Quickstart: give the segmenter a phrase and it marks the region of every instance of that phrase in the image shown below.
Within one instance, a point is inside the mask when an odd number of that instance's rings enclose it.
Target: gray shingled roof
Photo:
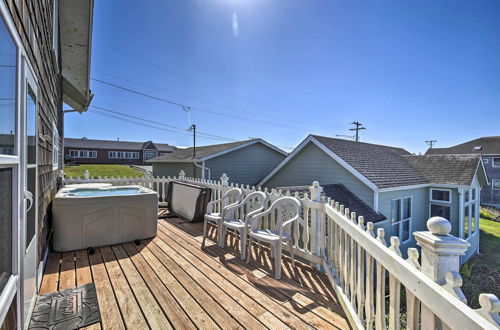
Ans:
[[[347,207],[358,215],[362,215],[366,222],[373,222],[373,223],[385,220],[387,218],[382,214],[377,212],[348,189],[342,184],[328,184],[323,186],[323,191],[322,195],[329,197]],[[309,186],[291,186],[287,187],[279,187],[275,189],[288,190],[293,193],[298,191],[301,198],[305,193],[309,193]]]
[[[431,148],[426,151],[425,155],[438,154],[500,154],[500,136],[492,136],[488,137],[483,137],[460,144],[447,148]],[[478,150],[475,150],[475,147],[482,147]]]
[[[471,184],[477,169],[478,164],[480,160],[480,155],[462,154],[454,154],[450,155],[406,155],[402,157],[414,168],[425,177],[429,183],[438,184],[471,185]]]
[[[82,138],[65,138],[64,141],[65,147],[74,148],[90,148],[103,149],[132,150],[142,150],[143,148],[149,141],[145,142],[115,141],[109,140],[102,140]],[[153,142],[159,151],[170,151],[176,148],[168,144],[158,143]]]
[[[198,159],[206,157],[215,154],[250,142],[254,140],[243,140],[245,141],[240,141],[222,144],[211,145],[203,146],[196,147],[196,158]],[[193,147],[178,149],[168,154],[163,156],[157,157],[148,161],[149,162],[166,162],[187,161],[191,161],[193,154]]]
[[[426,179],[404,160],[403,155],[410,155],[409,152],[401,148],[373,144],[326,137],[313,135],[313,137],[341,158],[379,188],[385,188],[421,184],[428,183]]]

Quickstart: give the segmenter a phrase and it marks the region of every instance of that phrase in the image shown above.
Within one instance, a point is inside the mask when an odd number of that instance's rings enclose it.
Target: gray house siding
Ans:
[[[493,163],[492,158],[495,157],[500,157],[500,155],[495,155],[493,156],[482,156],[483,161],[490,185],[482,187],[481,194],[481,204],[495,206],[500,208],[500,189],[492,189],[492,180],[496,179],[500,180],[500,167],[493,167]]]
[[[385,192],[379,193],[379,211],[386,216],[389,221],[385,221],[380,225],[376,225],[376,227],[383,227],[385,231],[387,244],[391,235],[391,200],[406,197],[412,197],[412,218],[410,226],[410,230],[413,234],[414,231],[423,231],[427,230],[426,226],[426,222],[429,216],[429,205],[428,201],[429,197],[428,188],[418,188],[414,189],[410,189]],[[401,250],[406,252],[407,248],[415,246],[416,242],[413,235],[410,235],[412,239],[407,242],[401,244]]]
[[[282,168],[276,173],[263,185],[270,188],[284,186],[310,185],[314,181],[318,181],[322,184],[331,184],[340,183],[344,185],[366,203],[373,208],[373,198],[374,192],[360,180],[348,171],[315,145],[310,143],[299,152]]]
[[[205,161],[205,166],[209,168],[211,172],[211,179],[217,180],[221,177],[223,173],[226,173],[230,181],[235,183],[249,185],[256,185],[278,165],[286,156],[260,143],[256,143],[251,145]]]
[[[193,162],[187,163],[153,163],[153,176],[166,177],[171,176],[169,177],[178,176],[180,171],[183,170],[188,177],[193,177],[194,168]],[[200,170],[198,167],[196,170],[196,174],[199,178],[200,174]]]

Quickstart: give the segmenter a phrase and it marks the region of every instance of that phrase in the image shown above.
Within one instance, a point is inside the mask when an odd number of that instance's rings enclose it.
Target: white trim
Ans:
[[[3,308],[0,308],[0,325],[2,325],[4,321],[8,311],[17,292],[19,279],[19,275],[11,275],[2,292],[0,296],[0,306]]]
[[[450,189],[435,188],[431,188],[430,190],[429,188],[429,202],[435,203],[452,204],[452,190]],[[432,193],[434,190],[441,191],[445,191],[449,192],[449,199],[448,201],[440,200],[433,200],[432,197]]]
[[[291,154],[290,154],[257,185],[261,186],[265,183],[285,165],[300,151],[310,142],[314,144],[353,175],[367,186],[374,191],[379,190],[376,185],[369,180],[350,165],[337,155],[325,146],[311,135],[310,135],[296,147]]]
[[[427,188],[431,187],[441,189],[441,188],[446,189],[466,188],[470,186],[465,185],[445,184],[434,184],[430,183],[428,184],[424,184],[405,186],[392,187],[388,188],[384,188],[377,190],[380,192],[387,192],[403,190],[416,189],[423,188]]]
[[[389,218],[390,227],[391,225],[390,235],[392,235],[392,226],[399,223],[399,231],[397,236],[400,240],[402,244],[411,241],[412,237],[412,229],[413,209],[413,196],[405,196],[397,198],[391,199],[391,206],[390,217],[392,217],[392,202],[400,199],[400,220],[393,223],[391,218]],[[403,216],[404,204],[404,200],[408,198],[410,199],[410,218],[404,218]],[[407,220],[409,222],[408,231],[408,239],[402,241],[402,236],[403,232],[404,224]]]
[[[379,212],[379,193],[378,191],[374,191],[374,211]]]

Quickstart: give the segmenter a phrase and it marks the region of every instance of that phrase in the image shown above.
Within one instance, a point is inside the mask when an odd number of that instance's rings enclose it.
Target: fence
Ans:
[[[302,203],[302,220],[292,228],[294,252],[326,272],[353,327],[357,329],[398,329],[402,328],[415,329],[498,329],[500,325],[500,301],[493,294],[481,294],[479,298],[481,309],[474,310],[467,306],[465,298],[460,288],[462,281],[458,272],[459,258],[468,249],[468,242],[448,234],[451,228],[447,220],[440,218],[431,218],[428,223],[429,231],[413,233],[422,250],[421,262],[417,248],[408,249],[408,259],[403,260],[398,237],[390,237],[387,247],[384,230],[379,228],[375,236],[373,223],[364,223],[363,215],[358,215],[333,200],[321,196],[322,189],[317,181],[309,188],[310,194],[299,197],[298,193],[293,194]],[[291,196],[290,192],[271,190],[228,183],[229,178],[225,175],[218,181],[188,178],[181,172],[178,177],[169,178],[70,178],[63,180],[63,184],[104,182],[116,185],[142,185],[158,192],[160,201],[166,201],[166,193],[169,182],[179,180],[201,185],[212,189],[212,200],[218,200],[226,190],[232,187],[240,187],[246,195],[253,191],[265,191],[269,204],[283,196]],[[262,225],[272,229],[276,223],[275,214],[270,214]]]

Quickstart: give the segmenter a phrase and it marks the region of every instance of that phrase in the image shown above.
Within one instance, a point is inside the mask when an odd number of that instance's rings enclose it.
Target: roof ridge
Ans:
[[[400,149],[405,151],[408,152],[407,150],[402,147],[400,147],[385,145],[372,143],[360,141],[354,141],[337,138],[326,136],[314,134],[310,134],[311,136],[316,137],[324,138],[334,140],[340,141],[344,141],[348,143],[356,143],[360,144],[369,145],[375,146],[388,148],[395,149]]]

